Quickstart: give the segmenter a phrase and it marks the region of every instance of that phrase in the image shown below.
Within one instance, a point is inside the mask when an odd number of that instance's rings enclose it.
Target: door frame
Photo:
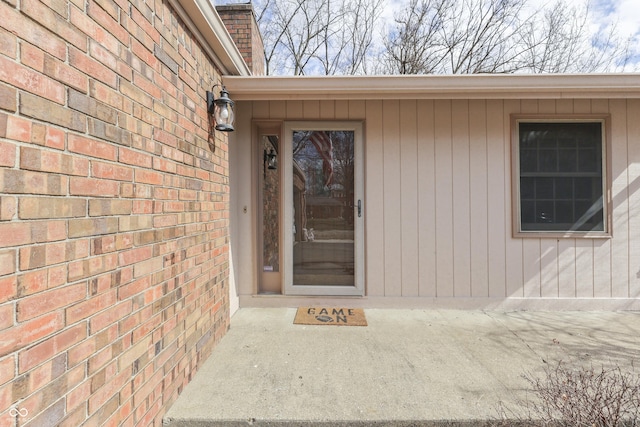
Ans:
[[[284,283],[284,294],[289,295],[344,296],[364,296],[364,178],[364,152],[363,123],[359,121],[285,121],[283,126],[282,145],[280,157],[283,170],[282,201],[281,211],[283,215],[283,225],[281,229],[284,253],[281,265]],[[294,222],[293,201],[293,131],[354,131],[354,261],[354,286],[329,286],[293,285],[293,226]]]

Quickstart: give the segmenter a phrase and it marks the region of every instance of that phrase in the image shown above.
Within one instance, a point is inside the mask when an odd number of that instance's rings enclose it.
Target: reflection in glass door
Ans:
[[[259,257],[262,262],[259,283],[259,293],[266,294],[278,294],[282,292],[280,269],[280,211],[281,195],[280,176],[277,159],[279,150],[279,138],[277,134],[280,129],[271,132],[261,129],[259,148],[259,155],[262,159],[260,194],[262,201],[259,207],[259,218],[261,218],[261,252]]]
[[[276,161],[277,155],[278,137],[273,135],[268,136],[264,135],[262,139],[261,149],[263,150],[263,166],[262,194],[263,204],[262,208],[263,230],[263,271],[268,272],[279,272],[279,206],[280,200],[279,178]]]
[[[357,205],[359,200],[356,176],[358,135],[352,124],[352,128],[315,128],[291,129],[289,151],[292,166],[287,169],[290,213],[291,235],[286,241],[291,259],[290,278],[290,293],[335,295],[350,294],[361,294],[362,287],[358,275],[358,247],[359,221]]]

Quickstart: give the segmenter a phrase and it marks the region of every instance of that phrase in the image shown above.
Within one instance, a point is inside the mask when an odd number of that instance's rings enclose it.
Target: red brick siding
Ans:
[[[47,1],[0,1],[0,144],[0,425],[41,426],[160,425],[164,414],[228,328],[228,156],[226,136],[217,133],[215,151],[208,145],[204,91],[220,80],[219,72],[166,2],[65,0]]]
[[[262,38],[255,17],[252,4],[234,4],[217,6],[217,10],[227,29],[243,57],[248,67],[253,75],[264,75],[265,71],[265,59]]]

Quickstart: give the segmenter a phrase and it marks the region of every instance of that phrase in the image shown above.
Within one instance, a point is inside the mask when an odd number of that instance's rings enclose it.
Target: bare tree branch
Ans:
[[[606,24],[594,30],[588,0],[581,6],[570,0],[559,0],[540,9],[533,9],[531,0],[408,0],[407,6],[396,15],[380,41],[375,38],[377,29],[382,27],[380,19],[386,0],[263,0],[257,4],[257,17],[265,44],[266,74],[323,75],[380,73],[387,74],[451,74],[528,72],[533,73],[551,73],[625,71],[634,54],[629,41],[620,37],[615,26]]]
[[[258,4],[257,19],[263,35],[267,74],[292,74],[296,75],[313,74],[354,74],[366,72],[366,63],[369,59],[375,25],[382,8],[383,0],[265,0],[264,4]]]

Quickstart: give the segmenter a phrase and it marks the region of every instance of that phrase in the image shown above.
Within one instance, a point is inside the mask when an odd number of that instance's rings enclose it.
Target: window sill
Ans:
[[[541,239],[545,238],[550,239],[611,239],[613,235],[609,232],[573,232],[539,231],[516,231],[512,234],[514,238],[536,238]]]

